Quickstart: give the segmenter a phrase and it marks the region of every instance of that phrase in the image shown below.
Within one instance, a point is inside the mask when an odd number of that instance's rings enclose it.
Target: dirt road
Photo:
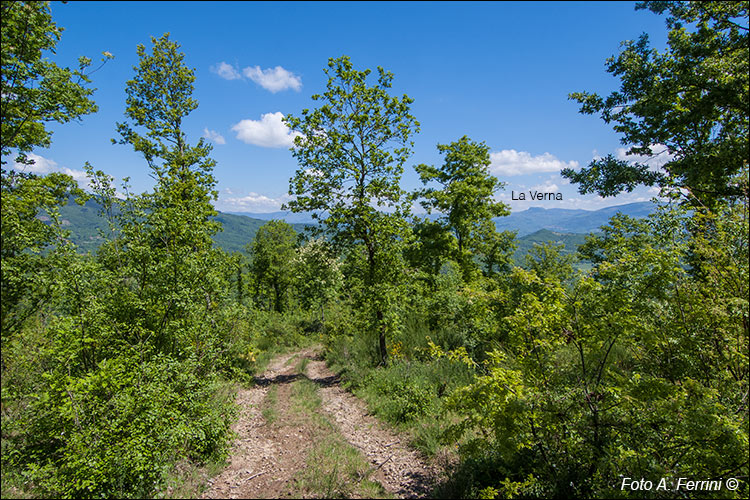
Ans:
[[[337,487],[339,496],[374,496],[372,488],[363,492],[355,485],[336,485],[335,481],[347,480],[356,484],[365,478],[379,489],[383,496],[406,498],[425,497],[441,475],[441,470],[406,445],[406,439],[388,428],[368,413],[364,403],[340,387],[338,378],[327,367],[314,346],[276,357],[252,388],[240,390],[235,401],[241,412],[233,428],[237,435],[232,447],[229,464],[223,472],[209,481],[202,498],[256,498],[313,497],[331,494],[333,485]],[[359,468],[355,478],[345,479],[337,464],[332,470],[317,470],[320,444],[324,439],[331,440],[331,436],[359,452],[358,461],[369,464]],[[306,381],[314,382],[317,405],[301,409],[295,402],[296,387]],[[318,492],[309,484],[325,484],[328,489]],[[334,460],[343,455],[338,448]]]

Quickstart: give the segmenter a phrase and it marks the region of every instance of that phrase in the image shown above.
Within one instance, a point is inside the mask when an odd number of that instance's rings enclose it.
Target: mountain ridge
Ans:
[[[522,211],[512,212],[509,216],[493,218],[499,231],[508,230],[516,230],[519,237],[533,233],[542,229],[570,233],[587,233],[596,231],[618,212],[634,217],[639,218],[649,215],[657,207],[653,202],[648,201],[612,206],[595,210],[552,208],[534,206]],[[294,213],[287,211],[278,211],[266,213],[230,211],[224,213],[267,221],[275,219],[293,223],[314,224],[313,220],[309,213]],[[421,214],[417,214],[417,216],[434,220],[441,216],[438,214]]]
[[[653,211],[657,206],[650,202],[639,202],[591,211],[579,209],[551,209],[540,207],[534,207],[502,217],[493,219],[499,231],[510,230],[517,231],[517,237],[520,244],[522,239],[539,240],[541,231],[542,240],[562,240],[569,244],[581,241],[583,235],[598,231],[615,213],[620,212],[633,217],[644,217]],[[244,251],[245,245],[251,242],[260,227],[270,220],[277,219],[285,220],[298,232],[302,232],[305,227],[312,224],[308,214],[293,214],[281,211],[263,214],[252,214],[258,217],[229,212],[218,212],[215,219],[222,223],[223,230],[215,235],[214,240],[218,246],[229,252]],[[84,252],[95,250],[103,240],[99,230],[108,231],[106,220],[98,215],[99,206],[91,200],[81,207],[72,201],[61,209],[61,222],[65,228],[71,231],[71,240]],[[526,249],[531,245],[524,242],[520,247]],[[434,219],[440,216],[432,213],[429,218]],[[560,233],[555,235],[548,232]]]
[[[647,216],[656,209],[656,204],[650,202],[638,202],[608,207],[596,210],[571,209],[536,207],[531,207],[525,211],[514,212],[507,216],[493,219],[499,231],[510,230],[515,230],[519,238],[544,229],[557,232],[585,234],[598,231],[602,225],[607,224],[610,218],[619,212],[635,218],[642,218]]]

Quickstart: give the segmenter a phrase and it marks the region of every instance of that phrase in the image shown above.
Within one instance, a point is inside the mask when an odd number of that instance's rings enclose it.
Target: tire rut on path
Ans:
[[[279,436],[279,429],[275,429],[268,425],[262,414],[261,406],[272,384],[284,384],[288,387],[288,383],[294,379],[294,366],[290,362],[296,356],[309,355],[311,351],[301,351],[280,356],[274,359],[262,376],[256,378],[256,385],[251,388],[239,390],[235,402],[239,408],[239,418],[231,428],[237,435],[230,452],[230,463],[222,473],[208,481],[208,487],[201,498],[278,498],[285,492],[295,475],[304,465],[304,455],[299,453],[300,446],[304,447],[307,436]],[[280,399],[287,394],[279,394]]]
[[[209,480],[202,498],[264,498],[297,497],[301,494],[295,491],[295,481],[306,466],[306,457],[315,440],[305,429],[286,425],[269,425],[262,413],[262,407],[271,386],[277,386],[277,399],[280,406],[287,405],[291,394],[290,383],[303,375],[318,384],[322,411],[349,444],[360,450],[369,462],[373,471],[371,479],[380,483],[388,493],[401,498],[413,498],[426,497],[441,476],[441,468],[431,463],[406,446],[405,439],[387,428],[368,412],[365,403],[341,388],[338,379],[317,354],[317,348],[311,347],[275,358],[261,377],[256,378],[256,386],[238,391],[235,403],[239,406],[239,416],[232,428],[237,435],[230,452],[230,462],[223,472]],[[308,358],[306,374],[296,374],[294,365],[303,358]]]
[[[319,383],[323,410],[338,427],[340,432],[349,443],[359,449],[376,469],[372,479],[377,481],[390,493],[401,498],[421,498],[428,495],[441,475],[441,469],[425,459],[417,452],[406,445],[406,439],[383,425],[380,421],[370,414],[365,403],[340,387],[338,379],[322,360],[316,358],[307,365],[307,371],[310,379]]]

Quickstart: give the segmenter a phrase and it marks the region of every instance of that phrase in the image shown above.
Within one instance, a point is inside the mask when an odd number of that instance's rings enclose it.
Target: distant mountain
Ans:
[[[269,221],[274,219],[263,220],[251,217],[220,212],[215,219],[222,223],[223,230],[214,236],[214,241],[219,247],[228,252],[245,252],[245,246],[253,240],[259,228]],[[301,233],[310,224],[298,223],[289,223],[297,233]]]
[[[503,217],[495,219],[498,230],[518,230],[518,248],[515,253],[516,262],[522,263],[523,257],[532,247],[533,243],[550,242],[557,242],[565,244],[564,253],[573,253],[585,238],[585,233],[596,232],[617,212],[638,218],[646,216],[656,208],[650,201],[605,208],[595,211],[563,209],[548,209],[535,207]],[[255,217],[244,214],[220,212],[215,219],[222,223],[223,230],[214,236],[214,240],[218,246],[229,252],[244,251],[245,245],[252,241],[258,229],[268,221],[275,219],[285,220],[298,232],[302,232],[306,226],[312,224],[309,214],[293,214],[289,212],[277,212],[262,214],[254,213]],[[83,253],[96,250],[103,240],[100,231],[106,233],[109,229],[105,219],[99,216],[99,205],[93,201],[88,201],[83,207],[72,202],[61,208],[61,222],[64,228],[70,231],[72,240]]]
[[[652,202],[639,202],[605,208],[593,211],[578,209],[565,209],[533,207],[523,211],[511,213],[510,216],[494,218],[498,230],[517,230],[519,238],[543,229],[565,233],[587,233],[598,230],[603,225],[617,212],[621,212],[632,217],[639,218],[646,217],[656,208]],[[302,223],[313,224],[313,219],[309,213],[301,214],[284,211],[278,211],[269,213],[235,212],[228,212],[229,214],[238,215],[264,220],[280,219],[290,223]],[[439,214],[417,214],[433,221],[438,218]]]
[[[83,207],[71,201],[60,209],[60,215],[61,225],[71,233],[71,240],[78,248],[80,252],[95,251],[104,240],[101,235],[102,232],[107,233],[109,228],[106,220],[99,215],[100,207],[94,200],[88,200]],[[252,241],[258,229],[268,221],[249,217],[224,213],[219,212],[215,219],[221,222],[223,229],[214,236],[215,243],[227,252],[243,252],[245,246]],[[296,232],[302,232],[308,224],[298,223],[291,223]]]
[[[610,218],[619,212],[635,218],[642,218],[647,216],[657,208],[652,202],[640,202],[604,208],[594,211],[575,209],[548,209],[540,207],[532,207],[524,211],[511,213],[510,216],[494,218],[498,231],[509,230],[516,230],[519,238],[544,229],[564,233],[584,233],[597,232],[601,226],[607,224]]]
[[[100,205],[92,200],[87,201],[84,206],[80,206],[71,200],[68,204],[60,208],[60,218],[61,226],[71,233],[71,241],[78,247],[79,251],[83,253],[96,250],[103,241],[101,231],[105,234],[110,230],[106,220],[99,215]]]
[[[278,211],[274,212],[265,213],[243,212],[225,212],[228,214],[247,217],[266,221],[275,220],[283,220],[288,223],[292,224],[297,223],[310,224],[314,223],[312,216],[308,213],[294,213],[290,211]]]

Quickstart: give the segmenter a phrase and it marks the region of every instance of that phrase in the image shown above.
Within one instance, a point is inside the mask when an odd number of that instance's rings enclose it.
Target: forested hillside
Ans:
[[[79,253],[95,252],[104,241],[108,227],[106,219],[101,215],[102,207],[92,199],[79,206],[71,199],[67,204],[60,207],[60,225],[69,233],[68,237]],[[271,220],[278,220],[273,217],[264,219],[219,212],[213,219],[221,223],[221,230],[212,236],[214,243],[227,253],[246,252],[248,243],[253,240],[259,228]],[[517,247],[513,255],[514,261],[519,265],[523,263],[525,257],[533,248],[535,244],[540,245],[546,243],[563,245],[565,254],[573,255],[585,240],[585,234],[557,232],[543,229],[517,238]],[[307,227],[312,229],[312,223],[293,223],[289,225],[299,234],[304,234]],[[51,222],[48,216],[40,215],[42,222]],[[278,218],[282,217],[284,213],[277,213]],[[595,219],[592,213],[589,218]]]
[[[640,202],[594,210],[580,210],[533,207],[520,212],[514,212],[507,216],[495,219],[498,230],[507,230],[516,231],[520,238],[544,229],[557,232],[568,233],[586,234],[592,232],[598,232],[600,227],[604,225],[618,212],[634,218],[644,218],[654,212],[656,208],[653,202]]]
[[[635,218],[641,218],[646,217],[655,211],[655,205],[651,202],[637,202],[594,210],[568,209],[536,207],[531,207],[526,210],[514,211],[508,216],[493,218],[499,231],[507,230],[516,232],[518,237],[522,237],[543,229],[559,232],[585,234],[591,232],[597,232],[601,226],[606,224],[610,218],[619,212]],[[268,213],[236,212],[229,212],[234,215],[243,215],[248,217],[267,221],[277,219],[292,223],[309,223],[313,220],[309,213],[276,212]],[[421,216],[432,220],[438,219],[439,215],[435,213]]]
[[[80,206],[71,199],[68,203],[60,207],[60,225],[69,233],[68,237],[79,253],[95,252],[106,239],[109,228],[106,218],[102,216],[102,206],[94,200],[89,200]],[[257,231],[267,221],[218,212],[212,219],[220,223],[221,230],[211,237],[216,245],[226,252],[243,252],[249,241],[253,239]],[[306,224],[292,224],[296,231],[301,233],[305,230]],[[44,222],[52,222],[48,216],[41,214],[40,219]]]
[[[514,498],[748,498],[749,451],[748,160],[748,2],[645,2],[637,6],[665,19],[669,36],[664,51],[652,49],[646,36],[626,43],[605,65],[620,88],[606,96],[584,91],[570,94],[582,113],[599,115],[641,159],[661,144],[670,155],[659,167],[611,154],[561,172],[582,192],[607,197],[645,185],[656,189],[664,201],[640,218],[615,213],[598,233],[587,235],[541,230],[521,238],[495,223],[511,212],[498,196],[505,182],[492,172],[489,145],[463,134],[435,145],[440,162],[414,164],[414,138],[422,129],[412,97],[395,89],[398,76],[383,68],[365,69],[346,54],[330,58],[307,106],[282,118],[294,142],[289,152],[297,164],[282,211],[313,214],[314,227],[217,213],[217,163],[211,142],[191,135],[200,83],[181,46],[169,33],[156,33],[134,49],[138,60],[124,86],[123,118],[112,125],[115,145],[139,157],[154,186],[138,194],[98,166],[85,163],[88,185],[62,172],[34,173],[35,152],[56,140],[50,129],[96,114],[95,71],[113,57],[106,51],[97,66],[83,56],[74,70],[50,60],[63,33],[46,2],[2,2],[2,497],[145,498],[216,496]],[[421,187],[407,192],[402,176],[411,165]],[[364,451],[379,445],[377,466]],[[270,462],[282,445],[286,462]],[[432,216],[414,216],[415,203]],[[589,230],[582,219],[570,224]]]

